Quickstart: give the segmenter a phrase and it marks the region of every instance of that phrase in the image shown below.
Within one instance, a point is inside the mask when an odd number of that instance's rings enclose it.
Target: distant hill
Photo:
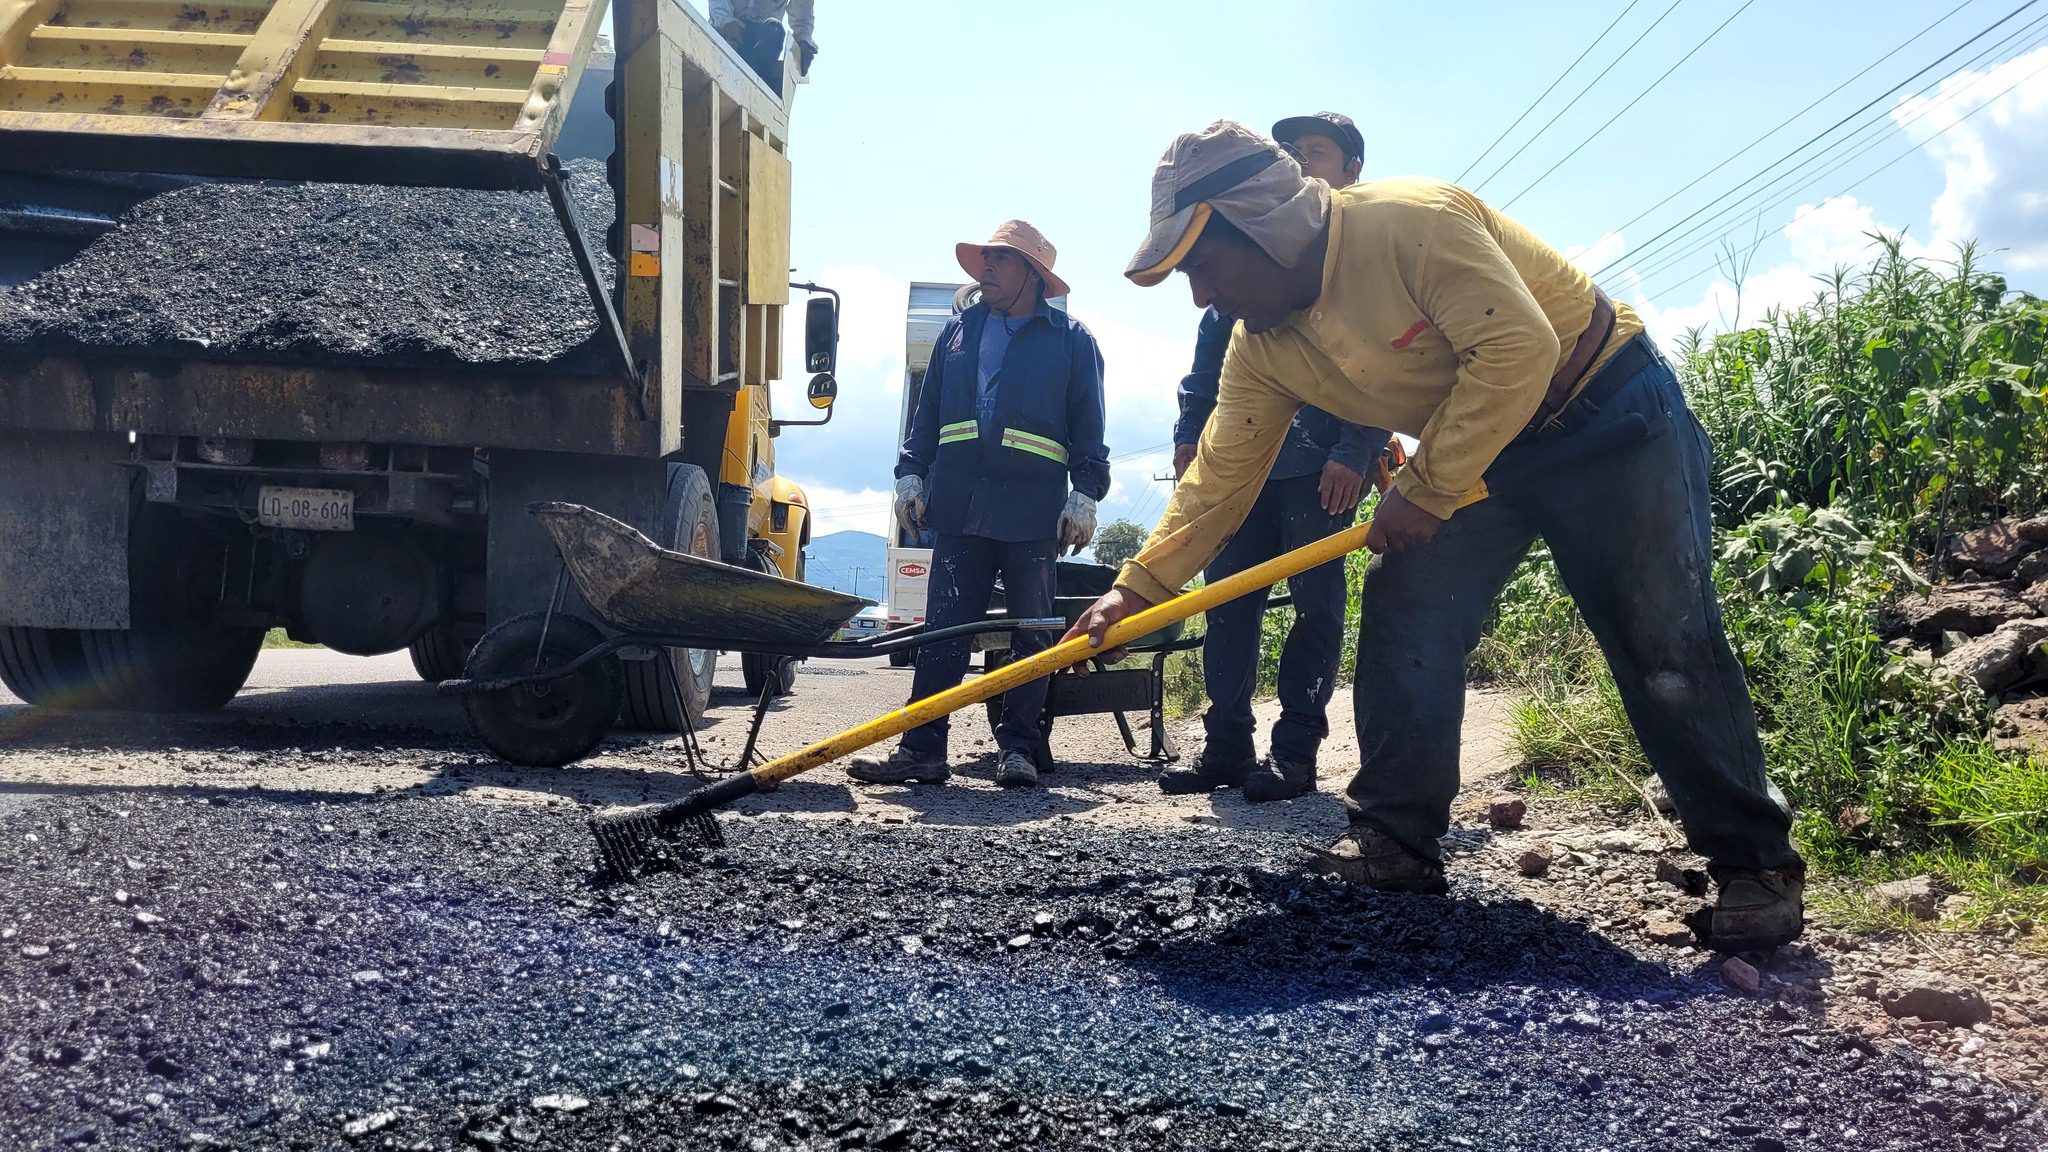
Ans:
[[[886,540],[879,535],[857,531],[841,531],[813,539],[807,549],[806,579],[813,584],[879,601],[885,600]]]

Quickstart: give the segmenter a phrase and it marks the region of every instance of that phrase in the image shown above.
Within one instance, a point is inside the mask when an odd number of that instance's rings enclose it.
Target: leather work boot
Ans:
[[[1316,771],[1314,766],[1271,755],[1261,762],[1243,781],[1243,795],[1247,802],[1260,803],[1294,798],[1315,791]]]
[[[1442,865],[1421,856],[1386,834],[1362,825],[1355,824],[1328,848],[1304,844],[1313,856],[1312,870],[1338,877],[1348,883],[1372,888],[1380,891],[1435,895],[1447,895],[1448,889]]]
[[[855,760],[847,769],[847,775],[858,781],[874,784],[909,784],[913,783],[940,784],[950,779],[950,771],[945,761],[918,755],[900,747],[883,759],[864,758]]]
[[[1032,758],[1021,752],[1010,750],[1002,753],[995,777],[995,783],[1006,788],[1036,787],[1040,783],[1038,770]]]
[[[1162,792],[1168,795],[1188,795],[1209,792],[1221,788],[1241,786],[1256,765],[1251,757],[1233,758],[1205,747],[1191,762],[1170,768],[1159,775],[1158,784]]]
[[[1767,951],[1795,940],[1803,933],[1803,863],[1777,869],[1710,868],[1720,888],[1715,904],[1692,914],[1686,921],[1698,939],[1717,952]]]

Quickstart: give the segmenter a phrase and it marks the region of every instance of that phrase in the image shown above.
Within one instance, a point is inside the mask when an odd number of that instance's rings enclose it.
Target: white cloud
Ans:
[[[1893,112],[1893,118],[1944,167],[1945,186],[1930,210],[1935,239],[1945,247],[1973,239],[2006,252],[2000,263],[2017,271],[2048,267],[2048,153],[2048,46],[2004,62],[1987,72],[1965,71],[1945,79],[1934,94],[1906,99]]]
[[[875,267],[856,266],[821,269],[807,277],[842,293],[838,368],[839,398],[830,423],[821,427],[787,429],[777,440],[778,471],[807,476],[842,491],[857,491],[888,484],[893,473],[904,378],[904,349],[908,283]],[[785,323],[783,379],[775,385],[773,400],[778,415],[804,418],[810,413],[803,394],[811,374],[804,370],[801,300],[793,298]]]
[[[1741,275],[1739,287],[1723,266],[1693,303],[1661,307],[1646,295],[1632,265],[1625,270],[1622,282],[1629,286],[1620,293],[1643,317],[1653,336],[1670,348],[1683,333],[1696,329],[1712,332],[1759,321],[1772,309],[1797,307],[1812,301],[1824,288],[1823,280],[1839,267],[1860,268],[1871,258],[1874,233],[1895,231],[1876,220],[1873,210],[1850,195],[1798,206],[1784,230],[1787,258],[1762,268],[1750,267]]]

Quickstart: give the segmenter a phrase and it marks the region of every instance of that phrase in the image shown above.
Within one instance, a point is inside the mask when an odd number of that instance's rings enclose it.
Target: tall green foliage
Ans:
[[[1773,776],[1799,811],[1796,833],[1813,863],[1832,871],[1884,870],[1888,859],[1947,867],[1972,885],[1991,874],[2001,886],[2048,872],[2048,767],[2001,756],[1987,744],[1988,702],[1913,656],[1887,647],[1873,629],[1887,599],[1938,570],[1942,550],[1956,532],[2048,506],[2048,305],[2031,296],[2011,296],[1968,246],[1945,266],[1910,259],[1896,237],[1874,237],[1878,255],[1862,272],[1837,271],[1806,307],[1776,311],[1756,327],[1710,338],[1694,332],[1679,348],[1688,398],[1715,446],[1714,506],[1719,537],[1716,575],[1731,641],[1749,676]],[[1604,666],[1540,553],[1516,576],[1497,607],[1474,667],[1519,687],[1518,739],[1525,756],[1612,778],[1646,771]],[[2048,905],[2038,888],[2025,902]]]

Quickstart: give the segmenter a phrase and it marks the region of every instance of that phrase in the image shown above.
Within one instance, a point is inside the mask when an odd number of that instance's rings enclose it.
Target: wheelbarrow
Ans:
[[[616,722],[625,693],[621,654],[630,649],[678,648],[735,651],[786,660],[866,658],[952,639],[1035,630],[1064,632],[1068,618],[1013,619],[1001,614],[943,629],[921,625],[854,640],[832,639],[870,600],[662,548],[629,525],[582,505],[543,501],[527,509],[550,535],[563,562],[548,606],[501,623],[481,637],[459,678],[440,683],[441,693],[461,697],[470,729],[490,750],[508,762],[531,767],[555,767],[580,759],[599,745]],[[749,764],[781,670],[768,676],[754,711],[740,765]],[[572,584],[595,619],[587,618],[566,606]],[[685,724],[685,749],[696,759],[694,735]]]
[[[1091,661],[1094,670],[1085,679],[1068,670],[1050,676],[1039,723],[1040,737],[1034,757],[1041,772],[1053,771],[1055,763],[1050,750],[1050,736],[1058,717],[1107,713],[1113,718],[1129,754],[1144,763],[1167,764],[1179,758],[1167,729],[1165,714],[1165,668],[1170,655],[1200,646],[1201,635],[1186,635],[1184,621],[1176,621],[1128,644],[1130,659],[1146,661],[1143,665],[1111,667],[1099,660]],[[1118,570],[1105,565],[1076,561],[1059,561],[1055,570],[1055,612],[1071,624],[1113,586]],[[980,637],[984,674],[991,674],[1012,661],[1008,634],[999,632]],[[991,698],[985,705],[991,730],[1001,723],[1005,710],[1002,696]],[[1142,749],[1129,714],[1146,715],[1149,728],[1147,745]]]

